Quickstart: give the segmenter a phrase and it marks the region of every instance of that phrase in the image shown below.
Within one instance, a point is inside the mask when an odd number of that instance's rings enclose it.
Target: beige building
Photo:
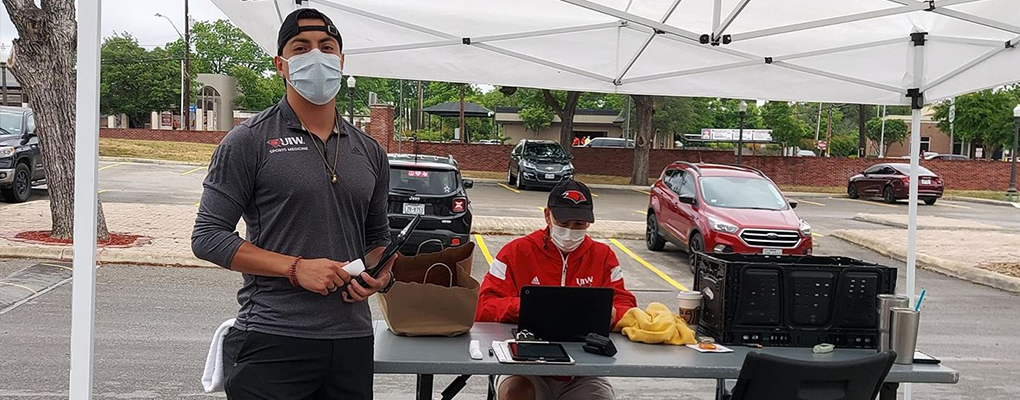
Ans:
[[[616,110],[590,110],[578,109],[574,117],[573,128],[575,137],[584,138],[608,137],[619,138],[623,136],[622,123],[623,119],[619,117],[620,112]],[[537,139],[558,141],[561,123],[560,117],[555,116],[551,125],[538,132],[530,131],[525,128],[517,107],[497,107],[495,118],[502,134],[508,138],[506,144],[516,144],[522,139]]]
[[[921,122],[921,154],[928,152],[932,152],[942,154],[951,154],[950,136],[948,132],[942,132],[937,125],[937,121],[933,121],[934,110],[929,107],[925,107],[922,111]],[[885,151],[886,157],[894,158],[908,156],[910,155],[909,136],[900,143],[891,143]],[[903,121],[908,127],[908,133],[911,120],[911,116],[907,115],[891,115],[886,117],[886,120],[896,120]],[[869,141],[869,154],[878,154],[879,150],[877,141]],[[962,144],[957,138],[956,151],[952,154],[960,154],[964,149],[961,148]]]

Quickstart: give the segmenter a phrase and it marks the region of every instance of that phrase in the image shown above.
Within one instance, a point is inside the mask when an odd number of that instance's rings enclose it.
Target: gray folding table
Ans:
[[[831,354],[815,355],[810,348],[784,348],[776,347],[760,349],[733,347],[733,353],[700,353],[683,346],[649,345],[634,342],[614,333],[613,341],[619,351],[615,357],[606,357],[583,352],[580,343],[565,343],[565,348],[576,361],[576,365],[560,366],[529,364],[500,364],[488,351],[492,341],[511,338],[512,325],[491,323],[477,323],[469,333],[453,338],[431,337],[403,337],[392,334],[383,321],[377,321],[375,327],[375,372],[382,374],[413,374],[417,376],[416,399],[432,400],[434,375],[460,375],[443,393],[443,398],[448,399],[457,394],[471,375],[603,376],[608,377],[681,378],[715,379],[721,391],[725,379],[737,379],[746,353],[756,351],[794,359],[829,361],[847,360],[873,354],[874,350],[838,349]],[[914,364],[910,365],[894,365],[880,396],[882,400],[894,400],[899,383],[956,383],[959,379],[959,372],[941,365]],[[469,353],[470,340],[479,340],[484,356],[482,360],[471,360]]]

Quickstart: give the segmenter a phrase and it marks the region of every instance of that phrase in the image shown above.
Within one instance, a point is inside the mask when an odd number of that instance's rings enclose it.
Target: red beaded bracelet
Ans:
[[[301,256],[297,256],[293,262],[290,266],[289,271],[289,281],[293,288],[298,286],[296,274],[296,269],[297,265],[302,258]]]

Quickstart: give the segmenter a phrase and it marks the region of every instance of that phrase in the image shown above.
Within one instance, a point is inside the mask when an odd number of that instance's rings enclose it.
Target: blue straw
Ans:
[[[926,291],[926,289],[922,289],[917,302],[915,305],[915,312],[919,312],[922,303],[925,297]]]

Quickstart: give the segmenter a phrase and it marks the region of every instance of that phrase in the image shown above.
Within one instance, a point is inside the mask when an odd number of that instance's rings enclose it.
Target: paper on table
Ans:
[[[689,344],[685,346],[690,348],[702,353],[726,353],[733,352],[733,350],[722,345],[716,344],[716,349],[705,349],[699,348],[697,344]]]

